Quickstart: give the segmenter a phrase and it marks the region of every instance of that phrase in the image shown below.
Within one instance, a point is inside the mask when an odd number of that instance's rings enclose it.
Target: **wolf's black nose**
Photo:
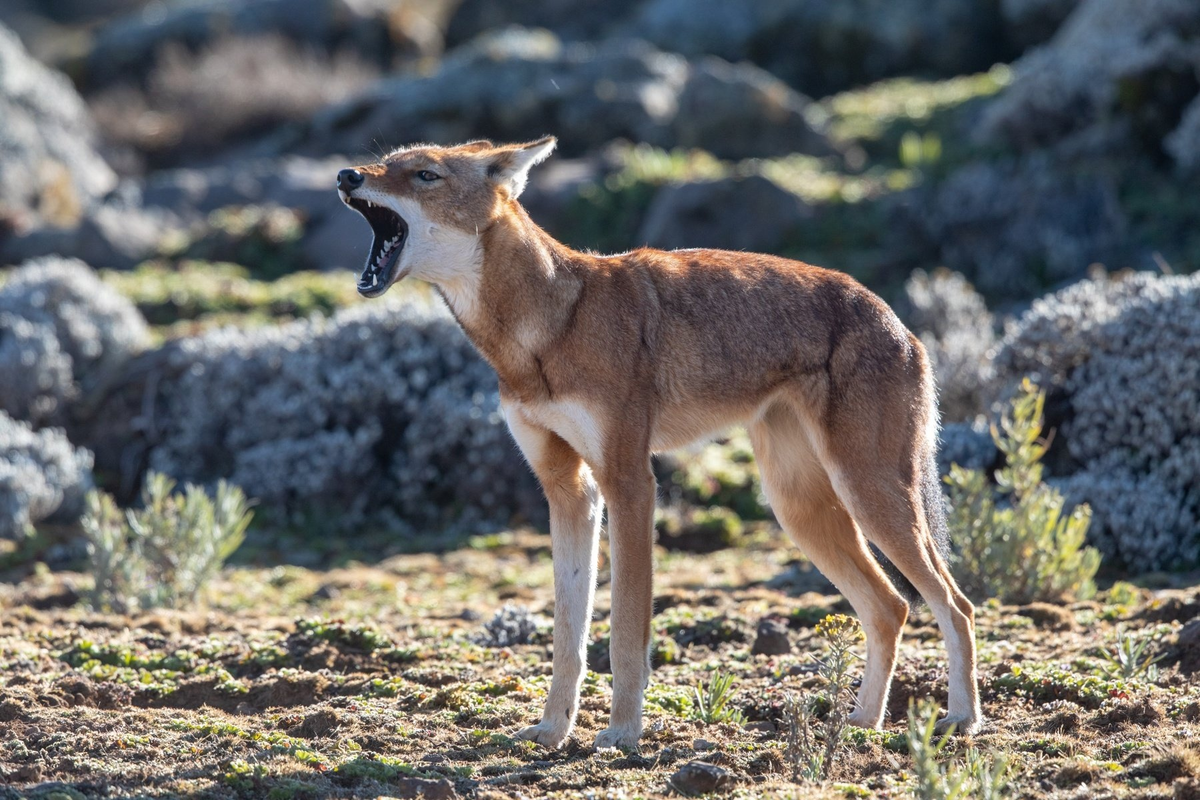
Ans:
[[[361,186],[364,181],[364,176],[358,171],[351,168],[340,170],[337,176],[337,187],[343,191],[349,192]]]

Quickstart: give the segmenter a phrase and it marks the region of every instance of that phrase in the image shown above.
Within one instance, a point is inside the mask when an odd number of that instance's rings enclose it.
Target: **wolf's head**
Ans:
[[[530,143],[498,146],[484,140],[451,147],[419,145],[398,149],[377,163],[340,170],[336,184],[343,202],[364,216],[373,230],[373,244],[356,287],[366,297],[381,296],[392,284],[409,275],[441,285],[451,285],[473,276],[481,265],[480,233],[495,221],[508,203],[524,190],[530,168],[550,155],[557,143],[553,136]]]

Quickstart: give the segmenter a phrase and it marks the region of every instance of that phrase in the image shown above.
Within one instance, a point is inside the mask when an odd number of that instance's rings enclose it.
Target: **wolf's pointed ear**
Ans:
[[[490,160],[487,171],[489,176],[500,185],[504,186],[514,199],[520,196],[526,186],[530,169],[545,160],[555,149],[558,140],[552,136],[548,136],[533,142],[499,148]]]

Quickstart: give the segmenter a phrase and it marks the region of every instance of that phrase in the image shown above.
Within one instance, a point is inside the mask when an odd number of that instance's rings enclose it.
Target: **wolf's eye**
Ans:
[[[416,173],[416,175],[421,181],[428,182],[433,182],[438,180],[442,177],[428,170],[421,170]]]

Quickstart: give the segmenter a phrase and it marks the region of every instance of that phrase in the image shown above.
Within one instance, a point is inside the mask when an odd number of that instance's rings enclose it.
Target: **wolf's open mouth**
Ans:
[[[344,201],[364,217],[370,225],[374,235],[371,250],[357,284],[359,293],[367,297],[375,297],[383,294],[393,281],[397,265],[407,237],[408,227],[404,219],[390,209],[363,199],[351,197]]]

